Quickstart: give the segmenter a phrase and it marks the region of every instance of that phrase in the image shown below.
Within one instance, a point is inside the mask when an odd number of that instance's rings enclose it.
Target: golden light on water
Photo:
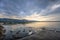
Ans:
[[[25,24],[29,27],[32,27],[37,28],[44,27],[49,24],[45,22],[34,22],[30,24]]]
[[[53,25],[48,22],[31,22],[33,23],[23,24],[11,25],[11,26],[13,30],[21,27],[31,27],[36,28],[47,27],[50,25]]]
[[[21,24],[11,25],[12,29],[13,30],[14,30],[21,27],[28,27],[39,28],[44,27],[49,24],[45,22],[33,22],[31,23],[25,24]]]
[[[57,25],[60,25],[58,21],[57,23],[55,22],[31,22],[33,23],[22,24],[18,24],[10,25],[6,25],[4,26],[9,28],[7,29],[10,29],[14,31],[15,29],[19,29],[23,28],[23,29],[27,27],[30,27],[35,29],[36,28],[37,29],[38,27],[38,29],[43,27],[52,28],[50,27],[54,28],[55,26],[55,28],[60,26]]]

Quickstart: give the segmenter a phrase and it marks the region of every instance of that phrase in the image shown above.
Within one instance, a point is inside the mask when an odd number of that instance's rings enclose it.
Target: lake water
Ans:
[[[60,22],[31,22],[33,23],[21,24],[9,25],[3,25],[7,30],[11,30],[15,31],[13,30],[18,30],[23,28],[30,27],[37,29],[42,27],[51,28],[51,29],[54,28],[58,30],[60,30]]]
[[[38,30],[43,27],[46,28],[50,30],[50,29],[54,29],[60,31],[60,22],[32,22],[32,23],[27,23],[27,24],[14,24],[14,25],[3,25],[5,28],[6,29],[6,40],[8,40],[10,38],[10,39],[13,38],[12,35],[17,35],[15,33],[20,32],[18,36],[24,37],[27,36],[27,33],[30,34],[33,32],[33,33],[40,32],[36,30]],[[29,31],[33,31],[29,33]],[[19,30],[21,30],[19,31]],[[7,39],[7,38],[9,38]],[[13,31],[13,32],[12,31]]]

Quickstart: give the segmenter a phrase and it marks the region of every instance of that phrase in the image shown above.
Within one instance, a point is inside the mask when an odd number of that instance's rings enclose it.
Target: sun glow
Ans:
[[[55,17],[49,16],[43,16],[39,14],[33,13],[35,14],[33,14],[29,16],[24,17],[24,19],[31,20],[42,21],[47,21],[53,19]]]

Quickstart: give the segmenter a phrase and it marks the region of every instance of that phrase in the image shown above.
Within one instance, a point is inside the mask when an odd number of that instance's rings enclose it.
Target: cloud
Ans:
[[[60,4],[57,3],[55,4],[47,6],[44,10],[43,8],[38,14],[38,11],[33,13],[32,15],[24,17],[24,18],[29,20],[33,20],[46,21],[60,21],[60,16],[59,18],[60,12],[56,12],[56,10],[59,11],[58,8],[60,8]]]
[[[44,15],[37,14],[37,12],[35,12],[35,13],[29,16],[23,17],[23,19],[32,20],[43,21],[60,21],[60,17],[59,16],[60,14],[55,14],[43,16]]]
[[[52,6],[51,9],[54,10],[55,10],[60,7],[60,4],[56,4]]]
[[[12,16],[6,16],[5,13],[0,13],[0,18],[6,18],[17,19],[22,19],[22,17],[14,15]]]
[[[53,20],[58,20],[56,21],[60,20],[60,17],[57,15],[60,15],[60,1],[58,0],[53,0],[55,1],[49,0],[1,0],[0,5],[0,18],[9,18],[20,19],[24,18],[22,19],[34,20],[38,20],[42,21],[40,20],[44,21]]]

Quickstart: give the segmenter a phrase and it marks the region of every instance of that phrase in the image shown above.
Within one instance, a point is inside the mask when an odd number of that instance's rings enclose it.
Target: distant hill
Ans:
[[[6,25],[6,23],[10,24],[17,23],[24,23],[31,22],[31,21],[24,19],[20,20],[18,19],[14,19],[4,18],[0,18],[0,23],[5,23]]]

